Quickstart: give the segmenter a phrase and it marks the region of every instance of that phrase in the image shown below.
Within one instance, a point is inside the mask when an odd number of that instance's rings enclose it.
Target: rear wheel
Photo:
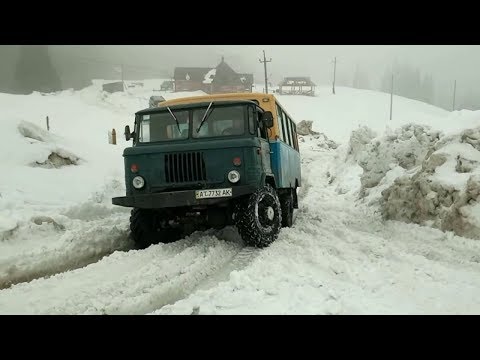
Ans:
[[[268,246],[277,239],[281,226],[281,206],[276,191],[269,184],[260,188],[256,191],[238,207],[235,216],[235,222],[239,233],[246,244],[250,246],[261,248]]]
[[[169,219],[161,212],[145,209],[139,209],[135,208],[131,210],[130,223],[131,236],[137,247],[143,249],[153,244],[173,242],[179,240],[182,236],[183,231],[182,227],[172,227],[169,223]]]
[[[282,196],[280,200],[281,204],[282,216],[282,227],[291,227],[293,224],[294,201],[294,200],[292,191],[289,191],[288,193]]]

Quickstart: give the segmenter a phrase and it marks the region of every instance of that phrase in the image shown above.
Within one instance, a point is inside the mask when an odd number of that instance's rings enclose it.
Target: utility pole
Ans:
[[[393,73],[392,71],[391,84],[391,94],[390,111],[390,120],[392,120],[392,115],[393,99],[393,84],[394,78]]]
[[[265,54],[265,50],[263,50],[263,62],[260,58],[259,61],[259,62],[264,64],[265,83],[265,93],[268,94],[268,84],[267,67],[267,62],[270,62],[272,61],[271,57],[270,60],[267,61],[266,58]]]
[[[453,111],[455,110],[456,91],[456,81],[455,79],[454,84],[453,100],[452,112]]]
[[[124,81],[124,68],[123,64],[120,65],[121,79],[123,87],[124,91],[126,87]]]
[[[334,67],[333,82],[333,94],[335,94],[335,89],[336,73],[336,56],[334,59]]]

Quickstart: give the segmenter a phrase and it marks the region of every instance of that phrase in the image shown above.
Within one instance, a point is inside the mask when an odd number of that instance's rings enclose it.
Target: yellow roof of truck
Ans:
[[[269,102],[274,100],[274,96],[272,94],[256,93],[226,93],[224,94],[213,94],[198,96],[184,97],[175,99],[171,99],[163,102],[158,105],[164,106],[168,106],[172,105],[192,103],[213,101],[232,100],[238,99],[241,100],[245,100],[254,99],[261,103],[264,101]]]

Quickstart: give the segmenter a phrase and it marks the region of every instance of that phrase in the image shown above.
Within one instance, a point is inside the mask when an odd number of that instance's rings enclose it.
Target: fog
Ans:
[[[337,57],[336,78],[338,86],[352,86],[356,71],[360,71],[367,79],[365,87],[375,90],[383,90],[386,74],[394,70],[394,77],[401,77],[405,67],[411,68],[412,73],[416,71],[422,79],[427,76],[431,76],[433,84],[433,93],[431,102],[450,110],[453,96],[453,82],[457,80],[457,97],[459,106],[480,108],[480,90],[477,85],[480,79],[480,70],[476,67],[480,60],[480,46],[466,45],[305,45],[178,45],[142,46],[138,45],[112,46],[77,46],[48,46],[51,61],[60,78],[63,88],[80,88],[89,84],[92,78],[120,79],[121,75],[114,70],[116,66],[123,65],[125,79],[163,78],[172,77],[175,66],[196,67],[215,67],[224,56],[225,60],[236,72],[253,73],[257,85],[264,82],[264,71],[263,64],[259,62],[265,49],[267,60],[273,60],[267,64],[269,80],[274,85],[287,76],[308,76],[318,85],[331,85],[333,77],[333,59]],[[0,46],[0,90],[4,91],[13,80],[18,61],[19,46]],[[409,96],[409,89],[403,90],[402,96]],[[416,92],[412,81],[412,90],[412,94]]]

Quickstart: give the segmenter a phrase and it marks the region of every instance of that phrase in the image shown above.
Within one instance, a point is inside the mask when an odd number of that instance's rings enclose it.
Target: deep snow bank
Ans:
[[[391,186],[382,192],[382,212],[387,219],[392,219],[423,224],[428,224],[440,229],[454,232],[458,235],[480,239],[480,128],[465,130],[458,135],[446,137],[437,142],[433,148],[433,152],[426,155],[420,167],[414,174],[398,177]]]
[[[352,132],[345,158],[346,163],[354,163],[362,168],[358,193],[358,198],[371,204],[378,204],[385,219],[397,220],[405,222],[431,226],[446,231],[452,231],[458,235],[480,240],[480,127],[464,130],[456,134],[446,135],[428,126],[409,124],[377,138],[374,132],[365,127]]]

